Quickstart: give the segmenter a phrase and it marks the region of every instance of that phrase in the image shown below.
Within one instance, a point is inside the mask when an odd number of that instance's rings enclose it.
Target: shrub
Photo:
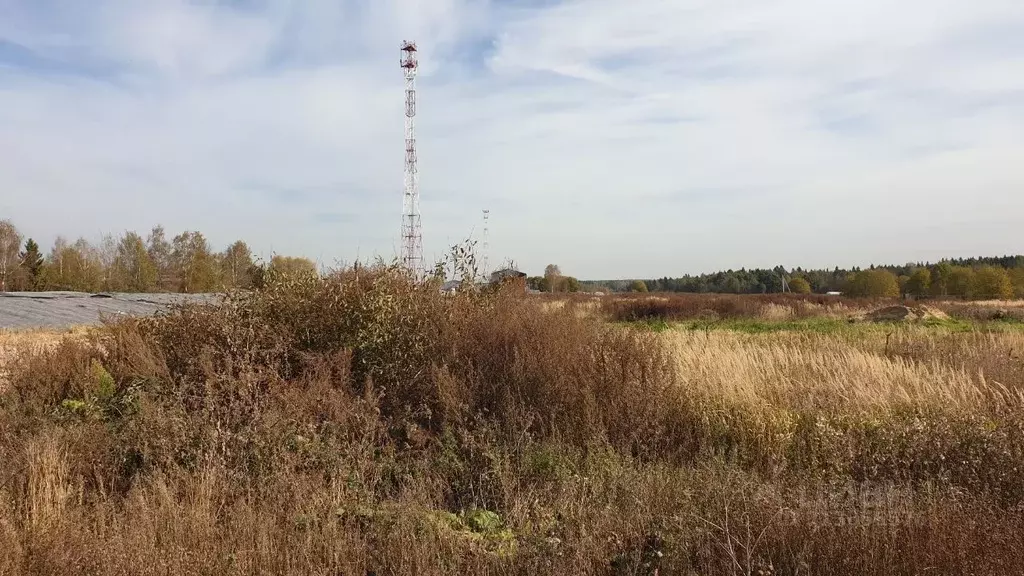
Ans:
[[[789,283],[789,287],[792,292],[796,294],[811,294],[811,287],[808,281],[801,277],[795,277]]]

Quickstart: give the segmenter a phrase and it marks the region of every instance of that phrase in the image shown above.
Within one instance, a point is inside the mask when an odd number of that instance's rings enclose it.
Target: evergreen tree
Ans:
[[[31,238],[26,241],[24,251],[19,254],[20,265],[22,269],[25,282],[25,287],[30,290],[37,290],[40,286],[41,274],[44,260],[37,243]]]

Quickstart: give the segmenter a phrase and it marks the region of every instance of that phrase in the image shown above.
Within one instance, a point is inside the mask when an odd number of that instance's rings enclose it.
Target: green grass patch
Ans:
[[[774,321],[754,319],[730,319],[713,322],[697,321],[688,321],[675,324],[681,329],[694,331],[725,330],[756,334],[785,331],[804,331],[822,333],[831,333],[850,329],[856,326],[843,320],[824,318],[810,318],[809,319],[778,321]]]
[[[630,322],[615,322],[618,324],[636,327],[658,333],[673,329],[673,325],[674,324],[662,319],[652,319],[654,320],[649,320]]]

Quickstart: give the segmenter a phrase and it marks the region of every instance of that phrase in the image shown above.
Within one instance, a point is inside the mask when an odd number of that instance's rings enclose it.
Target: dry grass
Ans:
[[[937,306],[954,318],[976,321],[990,321],[994,320],[1018,322],[1024,322],[1024,299],[1015,301],[947,301],[938,303]]]
[[[1024,332],[1001,332],[982,335],[969,333],[955,334],[925,327],[906,327],[895,332],[861,330],[854,335],[792,332],[749,334],[727,331],[701,332],[672,330],[661,335],[675,351],[681,385],[700,394],[712,395],[727,401],[794,409],[815,409],[852,413],[900,409],[906,407],[946,407],[965,411],[1021,408],[1024,389],[1024,373],[1005,378],[1007,368],[1019,363],[1024,351]],[[918,350],[915,354],[899,353],[908,349]],[[1007,362],[986,362],[1003,357]]]
[[[50,330],[42,329],[12,330],[0,329],[0,392],[4,391],[8,378],[8,367],[17,358],[40,353],[53,348],[66,338],[85,338],[88,333],[88,329],[83,327],[76,327],[65,330]]]
[[[621,295],[601,299],[601,308],[606,318],[616,321],[648,321],[652,320],[671,321],[731,319],[757,319],[774,321],[813,318],[844,318],[854,313],[866,311],[895,302],[891,300],[854,299],[819,295],[774,294],[756,295],[703,294],[672,294],[668,295]]]
[[[1018,299],[1016,300],[980,300],[972,301],[971,304],[978,306],[992,307],[997,308],[1024,308],[1024,299]]]
[[[188,307],[155,319],[108,325],[94,338],[75,338],[19,357],[0,405],[0,574],[666,574],[1002,574],[1014,571],[1024,550],[1024,475],[1022,334],[922,327],[830,333],[652,332],[601,322],[586,299],[546,306],[513,294],[439,296],[435,288],[411,285],[392,270],[361,270],[326,280],[283,281],[219,307]],[[721,313],[755,312],[774,319],[805,314],[814,301],[719,304]]]

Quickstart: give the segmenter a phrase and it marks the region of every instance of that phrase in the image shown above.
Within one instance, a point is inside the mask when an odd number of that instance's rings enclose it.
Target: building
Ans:
[[[526,293],[526,274],[510,268],[506,268],[492,273],[488,282],[482,282],[472,283],[472,288],[478,290],[482,290],[490,286],[492,287],[508,283],[516,283],[521,285]],[[440,288],[441,292],[447,294],[454,294],[464,287],[464,283],[462,280],[450,280],[443,283]]]
[[[505,268],[496,271],[491,274],[489,285],[495,287],[511,285],[522,291],[523,294],[529,293],[526,282],[527,274],[511,268]]]
[[[452,294],[458,291],[462,284],[462,281],[458,280],[451,280],[444,283],[441,288],[441,292],[448,294]]]
[[[492,273],[490,277],[490,284],[496,284],[510,280],[521,279],[526,279],[527,274],[511,268],[507,268],[498,270]]]

